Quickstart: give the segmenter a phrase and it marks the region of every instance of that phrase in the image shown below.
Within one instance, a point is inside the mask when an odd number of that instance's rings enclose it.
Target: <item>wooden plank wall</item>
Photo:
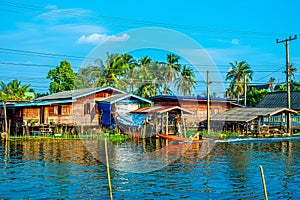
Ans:
[[[184,117],[187,120],[188,126],[198,125],[199,123],[200,122],[206,120],[207,116],[207,102],[205,101],[184,101],[180,102],[155,102],[155,105],[170,106],[179,106],[193,112],[193,114],[185,114]],[[210,108],[211,114],[218,114],[222,113],[231,108],[230,103],[228,102],[211,102],[211,104]]]

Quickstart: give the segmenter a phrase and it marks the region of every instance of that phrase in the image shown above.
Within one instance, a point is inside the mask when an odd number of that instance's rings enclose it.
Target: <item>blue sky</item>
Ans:
[[[68,60],[72,65],[75,72],[81,66],[85,58],[100,44],[107,39],[122,46],[128,39],[133,39],[133,35],[127,34],[133,29],[151,27],[173,30],[196,42],[205,49],[209,56],[220,72],[223,80],[229,68],[229,62],[246,60],[254,72],[253,83],[267,83],[271,76],[276,78],[276,82],[285,80],[284,70],[285,62],[285,44],[276,44],[276,38],[283,39],[296,34],[300,37],[300,26],[298,13],[300,1],[265,1],[259,0],[245,1],[201,1],[197,0],[185,1],[160,1],[162,0],[142,1],[131,0],[125,1],[55,1],[20,1],[0,1],[0,10],[2,14],[0,33],[0,80],[6,82],[16,78],[24,84],[30,82],[33,89],[40,92],[48,92],[47,72],[59,64],[61,60]],[[290,60],[294,67],[300,68],[300,38],[290,43]],[[146,54],[156,60],[164,61],[166,52],[144,50],[133,53],[137,58]],[[203,84],[196,89],[200,95],[205,89]],[[183,45],[178,40],[174,45]],[[186,63],[184,57],[181,62]],[[296,81],[300,76],[296,74]],[[203,63],[193,63],[199,65]]]

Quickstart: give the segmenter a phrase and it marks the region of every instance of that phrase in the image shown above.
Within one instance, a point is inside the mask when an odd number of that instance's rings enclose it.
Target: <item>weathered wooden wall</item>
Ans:
[[[67,124],[74,123],[73,116],[73,105],[69,103],[70,104],[61,105],[57,105],[45,106],[44,109],[44,122],[45,124],[49,124],[52,122],[60,124],[61,123],[65,123]]]
[[[207,102],[205,101],[184,101],[178,102],[174,101],[176,102],[155,102],[155,105],[170,106],[179,106],[193,112],[193,114],[184,114],[184,117],[187,121],[188,125],[193,126],[193,125],[197,125],[202,121],[206,120],[207,116]],[[214,114],[218,114],[222,113],[231,108],[232,108],[233,105],[228,102],[224,101],[225,102],[215,101],[211,101],[210,107],[210,111],[211,115]]]
[[[24,107],[23,110],[23,121],[27,123],[28,120],[38,120],[38,123],[40,123],[40,108],[38,107]]]

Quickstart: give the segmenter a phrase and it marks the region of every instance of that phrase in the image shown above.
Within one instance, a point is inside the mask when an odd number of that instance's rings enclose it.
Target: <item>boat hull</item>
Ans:
[[[157,134],[157,136],[162,138],[175,141],[184,142],[199,143],[208,142],[208,139],[199,139],[201,140],[195,139],[195,136],[193,139],[189,138],[178,137],[178,136],[173,135],[161,134]]]

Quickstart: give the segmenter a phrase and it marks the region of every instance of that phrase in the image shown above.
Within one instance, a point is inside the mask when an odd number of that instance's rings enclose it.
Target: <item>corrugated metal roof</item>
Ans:
[[[188,114],[193,114],[193,112],[178,106],[148,106],[150,107],[146,107],[138,109],[134,111],[131,112],[134,113],[145,113],[143,114],[152,113],[157,113],[159,114],[167,112],[174,110],[178,110],[177,109],[182,111],[183,113]]]
[[[200,101],[207,101],[207,97],[200,97],[188,96],[184,96],[168,95],[157,95],[159,96],[155,96],[148,98],[154,101],[158,99],[162,99],[177,100],[183,100]],[[230,102],[234,102],[237,100],[226,98],[222,98],[216,97],[218,98],[210,98],[211,101],[215,101]]]
[[[97,92],[106,90],[111,89],[124,94],[125,92],[121,90],[109,86],[107,87],[89,88],[80,89],[67,91],[55,93],[47,96],[41,97],[34,100],[36,100],[40,101],[49,100],[68,99],[74,99],[78,98],[95,93]]]
[[[284,112],[297,113],[297,111],[291,109],[285,108],[237,108],[235,109],[229,110],[223,113],[217,115],[213,115],[211,116],[211,120],[215,121],[242,122],[248,122],[253,120],[259,117],[260,116],[266,116],[270,115],[270,116],[278,114]]]
[[[125,99],[132,98],[146,102],[151,103],[151,101],[147,99],[143,98],[133,94],[117,94],[113,95],[109,97],[102,100],[99,100],[99,102],[105,102],[113,104],[114,103],[121,101]]]
[[[265,97],[260,101],[256,107],[259,108],[266,108],[283,107],[287,107],[287,92],[270,92],[272,93],[267,93]],[[300,91],[292,91],[291,94],[291,108],[295,110],[300,110]]]

